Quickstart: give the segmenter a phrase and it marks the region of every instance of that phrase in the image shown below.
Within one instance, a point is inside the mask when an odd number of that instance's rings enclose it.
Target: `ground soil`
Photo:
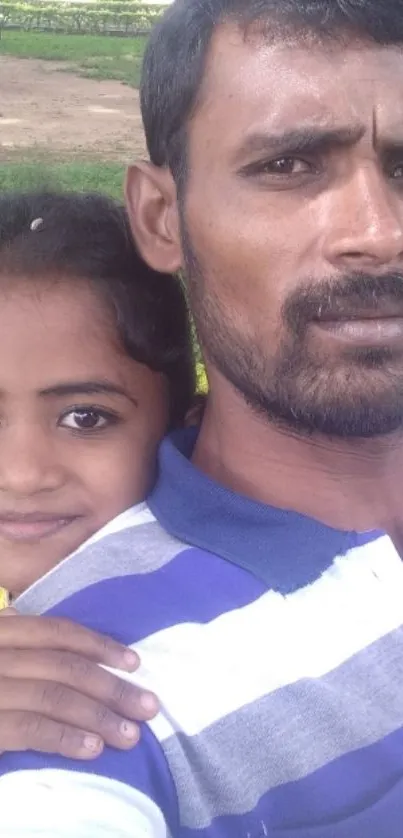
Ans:
[[[95,157],[126,162],[145,151],[137,91],[116,81],[99,81],[79,77],[59,63],[0,56],[0,160],[15,152],[45,151],[64,158],[68,155]]]

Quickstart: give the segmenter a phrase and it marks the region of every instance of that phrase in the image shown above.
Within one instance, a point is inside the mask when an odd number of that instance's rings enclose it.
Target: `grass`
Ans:
[[[79,191],[100,191],[108,194],[117,199],[122,200],[123,190],[124,166],[115,162],[72,160],[74,161],[57,161],[44,163],[41,158],[31,158],[27,160],[12,160],[5,162],[0,162],[0,190],[29,190],[43,187]]]
[[[32,58],[62,62],[67,62],[71,65],[70,69],[85,77],[100,79],[116,79],[134,87],[138,87],[142,60],[147,37],[141,36],[130,38],[96,35],[67,35],[56,33],[26,32],[5,30],[0,40],[0,54],[23,58]]]

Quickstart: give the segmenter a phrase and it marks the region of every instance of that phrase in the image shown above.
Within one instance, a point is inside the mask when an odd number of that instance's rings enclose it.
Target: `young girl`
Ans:
[[[194,395],[193,363],[186,306],[178,280],[155,273],[146,266],[136,252],[123,208],[101,195],[37,194],[3,195],[0,199],[0,585],[16,597],[118,514],[144,498],[153,478],[157,445],[169,427],[182,423]]]
[[[35,194],[0,194],[0,585],[14,599],[90,538],[114,517],[143,499],[153,479],[157,444],[170,427],[182,424],[194,396],[193,360],[186,305],[179,282],[172,276],[157,274],[147,267],[136,252],[123,208],[101,195]],[[90,664],[91,659],[110,664],[123,658],[123,650],[80,627],[63,628],[63,635],[44,618],[2,617],[1,625],[0,751],[29,748],[55,751],[87,760],[99,754],[103,740],[120,748],[136,744],[136,729],[118,721],[122,716],[133,720],[150,717],[157,709],[144,712],[138,693],[120,691],[113,676]],[[62,687],[76,708],[76,729],[68,723],[66,702],[60,701]],[[55,683],[56,704],[49,701]],[[70,653],[65,666],[60,652]],[[79,673],[87,672],[84,685]]]

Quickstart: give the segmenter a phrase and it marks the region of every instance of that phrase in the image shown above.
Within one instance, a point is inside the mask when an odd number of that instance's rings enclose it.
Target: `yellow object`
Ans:
[[[197,362],[196,367],[197,389],[198,393],[202,393],[207,394],[208,390],[208,382],[206,372],[203,364]]]
[[[9,600],[8,593],[4,588],[0,588],[0,610],[1,610],[7,607],[9,603]]]

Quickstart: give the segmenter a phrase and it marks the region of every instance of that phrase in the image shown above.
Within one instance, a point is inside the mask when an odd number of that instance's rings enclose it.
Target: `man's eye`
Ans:
[[[396,165],[393,167],[391,175],[392,179],[399,179],[403,178],[403,162],[400,162],[400,163]]]
[[[78,431],[90,431],[102,429],[113,422],[114,417],[108,413],[89,408],[87,409],[75,409],[65,414],[60,421],[59,426]]]
[[[259,170],[263,173],[278,175],[293,175],[306,173],[312,171],[312,165],[308,162],[299,158],[293,157],[282,157],[276,159],[264,162],[259,166]]]

